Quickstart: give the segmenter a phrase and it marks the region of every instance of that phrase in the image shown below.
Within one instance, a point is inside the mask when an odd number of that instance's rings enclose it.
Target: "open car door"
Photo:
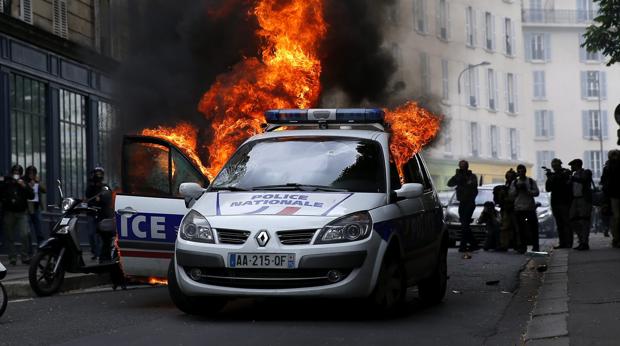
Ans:
[[[181,221],[187,210],[184,199],[178,194],[179,184],[186,182],[194,182],[206,187],[209,181],[186,156],[172,144],[162,139],[144,136],[125,136],[123,140],[121,178],[122,191],[116,195],[115,206],[119,248],[123,269],[126,276],[166,278],[169,260],[173,257],[176,235]]]

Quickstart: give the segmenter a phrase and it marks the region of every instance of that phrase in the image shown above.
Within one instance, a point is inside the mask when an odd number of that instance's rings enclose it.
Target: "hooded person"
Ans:
[[[571,203],[569,212],[569,216],[572,230],[578,237],[579,245],[573,249],[579,250],[589,250],[589,235],[591,223],[592,211],[592,172],[588,169],[583,169],[583,161],[580,159],[573,159],[569,164],[572,174],[570,181],[571,189]]]
[[[461,160],[454,176],[450,178],[447,184],[450,187],[455,187],[456,191],[456,197],[459,202],[459,207],[458,209],[462,232],[459,249],[460,252],[473,251],[479,249],[478,244],[474,237],[470,227],[472,216],[476,206],[475,200],[478,194],[477,183],[477,177],[469,168],[469,163],[465,160]]]
[[[16,164],[11,169],[11,175],[0,178],[0,197],[2,205],[3,215],[3,227],[5,234],[5,238],[8,245],[8,254],[10,265],[16,265],[17,257],[17,251],[15,245],[16,238],[20,239],[21,245],[20,251],[22,263],[27,264],[30,262],[28,251],[30,247],[28,244],[29,240],[28,233],[28,201],[35,197],[33,190],[25,181],[23,175],[24,171],[22,166]]]
[[[105,182],[105,170],[101,167],[96,167],[91,173],[91,177],[87,186],[85,193],[86,198],[89,199],[89,206],[95,207],[99,209],[96,219],[92,219],[89,235],[89,241],[93,259],[99,258],[100,262],[106,261],[111,259],[111,243],[112,239],[110,235],[97,233],[98,225],[103,219],[113,218],[112,197],[111,190]]]
[[[536,203],[534,198],[540,194],[536,181],[526,175],[527,171],[526,167],[521,164],[517,166],[517,178],[511,184],[509,194],[514,200],[514,206],[516,222],[520,240],[518,251],[522,253],[526,252],[528,243],[532,244],[532,251],[539,251],[539,230],[538,219],[536,213]]]

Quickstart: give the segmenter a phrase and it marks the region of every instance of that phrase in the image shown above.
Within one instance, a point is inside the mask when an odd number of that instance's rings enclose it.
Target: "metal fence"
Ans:
[[[524,9],[522,12],[522,22],[525,23],[558,24],[590,24],[596,16],[596,12],[589,10],[567,10],[545,9]]]

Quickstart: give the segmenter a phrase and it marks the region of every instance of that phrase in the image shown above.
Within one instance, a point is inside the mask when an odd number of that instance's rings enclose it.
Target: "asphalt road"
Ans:
[[[400,316],[384,320],[372,319],[357,302],[302,300],[256,300],[248,299],[232,301],[216,318],[206,319],[185,315],[172,305],[165,287],[135,289],[114,292],[110,289],[96,292],[84,292],[30,300],[9,302],[8,310],[0,319],[0,345],[52,344],[81,345],[158,345],[162,344],[259,345],[452,345],[517,344],[527,321],[531,301],[519,286],[519,276],[528,259],[513,252],[504,253],[478,252],[468,261],[452,248],[449,254],[449,283],[446,299],[438,306],[423,308],[411,291],[407,312]],[[498,280],[498,284],[486,284]]]

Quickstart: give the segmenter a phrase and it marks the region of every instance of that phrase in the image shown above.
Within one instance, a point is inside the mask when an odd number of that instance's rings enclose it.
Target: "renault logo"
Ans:
[[[265,247],[268,242],[270,238],[268,232],[265,230],[261,230],[255,237],[260,247]]]

